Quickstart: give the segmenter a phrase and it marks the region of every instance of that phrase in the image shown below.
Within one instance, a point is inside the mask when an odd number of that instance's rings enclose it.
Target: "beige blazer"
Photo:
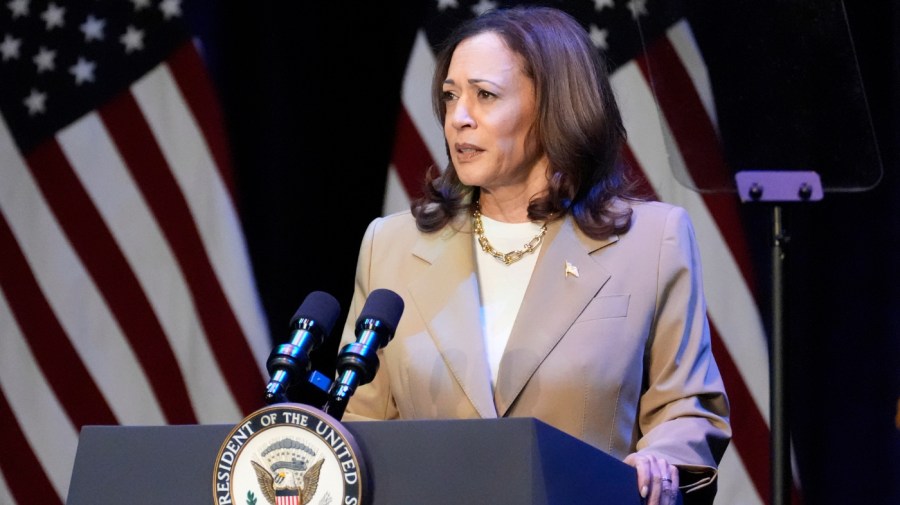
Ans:
[[[629,232],[600,241],[585,236],[570,217],[551,223],[500,364],[496,388],[492,389],[480,318],[479,291],[470,215],[432,235],[419,232],[409,211],[373,220],[366,232],[359,253],[355,291],[341,345],[355,341],[353,326],[369,292],[380,287],[394,290],[406,304],[394,338],[380,353],[380,368],[372,382],[357,389],[342,420],[535,417],[620,459],[635,451],[655,451],[681,467],[683,485],[701,487],[714,480],[716,467],[731,437],[727,397],[711,350],[699,256],[690,219],[684,209],[661,203],[633,203],[633,224]],[[579,275],[566,274],[566,264],[576,267]]]

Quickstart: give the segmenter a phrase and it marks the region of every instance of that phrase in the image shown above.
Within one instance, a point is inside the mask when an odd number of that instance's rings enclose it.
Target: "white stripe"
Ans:
[[[70,476],[72,471],[78,438],[78,431],[69,420],[54,393],[49,387],[14,319],[3,292],[0,290],[0,326],[3,336],[0,340],[0,385],[23,433],[57,494],[63,498],[67,495]],[[45,352],[53,352],[53,349],[41,349]]]
[[[11,505],[15,503],[10,489],[2,472],[0,472],[0,504],[9,504]]]
[[[698,49],[689,24],[686,20],[682,19],[667,30],[667,36],[687,72],[712,123],[714,128],[718,129],[718,122],[712,88],[709,79],[707,68]]]
[[[403,82],[402,101],[416,128],[437,166],[441,171],[447,164],[447,157],[442,126],[433,113],[431,98],[431,82],[436,62],[434,55],[423,30],[419,30],[411,52]]]
[[[198,227],[207,255],[253,353],[262,378],[269,378],[264,365],[271,347],[267,326],[254,282],[239,220],[229,194],[198,126],[166,65],[161,65],[133,84],[132,91],[187,201]]]
[[[726,451],[718,468],[718,487],[714,504],[719,505],[761,505],[765,502],[758,493],[737,450],[732,444]]]
[[[407,193],[405,187],[400,179],[399,175],[395,166],[391,164],[387,172],[387,176],[382,215],[386,215],[403,210],[409,209],[410,203],[410,197]]]
[[[221,387],[225,382],[206,341],[192,298],[175,257],[153,216],[98,115],[92,112],[58,133],[58,142],[114,237],[146,295],[175,355],[199,422],[206,423],[240,419],[242,413],[226,388]]]
[[[723,342],[734,361],[759,411],[768,422],[769,402],[768,357],[764,329],[755,301],[716,223],[699,194],[678,183],[673,176],[673,168],[684,170],[684,161],[676,149],[666,150],[661,128],[668,128],[656,112],[652,94],[637,65],[632,63],[619,68],[612,78],[614,88],[618,90],[619,104],[629,136],[629,144],[650,182],[662,200],[682,206],[689,212],[695,227],[705,273],[704,282],[710,318],[717,327]]]
[[[159,406],[139,363],[94,283],[71,247],[26,166],[11,143],[5,122],[0,119],[0,181],[0,209],[5,215],[39,286],[76,351],[120,423],[159,423],[163,421]]]

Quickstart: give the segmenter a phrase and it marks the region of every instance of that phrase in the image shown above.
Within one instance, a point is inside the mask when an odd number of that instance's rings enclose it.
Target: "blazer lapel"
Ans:
[[[552,223],[528,287],[499,366],[498,379],[494,394],[494,400],[498,414],[503,417],[536,370],[590,301],[610,277],[610,273],[590,254],[595,251],[616,241],[616,235],[604,240],[591,239],[576,231],[571,217]],[[577,277],[571,267],[567,274],[567,266],[577,268]]]
[[[409,285],[412,300],[450,371],[471,403],[482,418],[497,418],[497,412],[493,402],[490,382],[490,376],[480,318],[480,298],[472,243],[471,224],[466,219],[458,232],[448,227],[437,236],[427,236],[420,239],[412,253],[430,264],[426,272]]]

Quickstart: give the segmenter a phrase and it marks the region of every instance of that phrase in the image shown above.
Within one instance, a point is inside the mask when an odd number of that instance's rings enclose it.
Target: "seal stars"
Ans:
[[[567,279],[570,274],[575,277],[579,277],[579,275],[578,268],[574,265],[568,261],[566,261],[565,264],[565,276]]]

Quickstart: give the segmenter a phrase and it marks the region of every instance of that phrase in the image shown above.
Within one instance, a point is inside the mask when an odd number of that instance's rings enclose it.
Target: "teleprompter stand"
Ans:
[[[789,236],[784,227],[781,203],[815,201],[821,200],[824,194],[820,178],[816,172],[796,171],[742,171],[735,175],[739,195],[743,202],[753,202],[768,203],[772,204],[771,267],[772,290],[771,295],[771,347],[769,355],[770,402],[771,497],[774,505],[789,505],[792,487],[790,427],[787,402],[789,381],[788,372],[788,343],[785,331],[784,290],[785,286],[784,263]]]

